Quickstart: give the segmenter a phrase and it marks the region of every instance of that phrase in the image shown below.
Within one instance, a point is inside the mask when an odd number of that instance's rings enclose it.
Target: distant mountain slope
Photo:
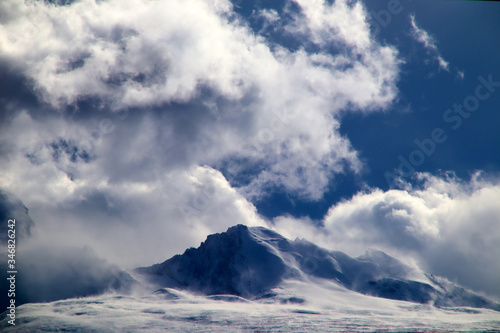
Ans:
[[[20,199],[11,194],[0,189],[0,256],[4,259],[0,260],[0,308],[5,310],[11,300],[7,296],[10,286],[10,281],[6,279],[12,275],[6,272],[14,270],[9,268],[7,259],[14,258],[16,275],[15,280],[15,298],[16,306],[26,303],[55,301],[68,298],[79,297],[101,294],[111,290],[116,292],[128,293],[137,282],[128,273],[98,257],[90,248],[69,247],[56,244],[42,244],[34,242],[36,235],[32,237],[32,230],[35,225],[28,213],[28,209]],[[8,220],[15,220],[15,227],[11,230],[15,231],[15,243],[11,240],[11,246],[15,244],[14,255],[8,256]]]
[[[340,287],[368,295],[391,299],[421,303],[431,303],[438,306],[457,306],[482,307],[500,311],[500,305],[464,289],[442,278],[435,277],[411,267],[380,251],[371,251],[355,259],[341,252],[325,250],[308,241],[299,239],[290,241],[272,230],[261,227],[247,227],[243,225],[236,225],[223,233],[211,235],[197,248],[189,248],[181,255],[177,255],[162,263],[147,267],[136,268],[136,272],[158,286],[190,290],[208,295],[225,294],[237,295],[250,299],[260,297],[286,280],[298,280],[313,283],[320,281],[328,281]]]
[[[31,236],[32,228],[34,227],[34,223],[28,213],[28,210],[21,200],[11,194],[0,189],[0,244],[5,243],[6,245],[8,238],[8,220],[15,220],[16,241],[22,240],[30,236]]]

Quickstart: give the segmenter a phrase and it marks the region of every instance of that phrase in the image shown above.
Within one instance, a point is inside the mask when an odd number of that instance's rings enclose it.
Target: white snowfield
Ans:
[[[446,332],[451,331],[498,332],[500,328],[500,316],[498,312],[486,309],[458,308],[438,308],[428,305],[422,305],[367,296],[346,290],[329,290],[299,282],[284,285],[283,298],[295,297],[305,299],[305,303],[293,303],[246,301],[230,295],[224,300],[211,299],[173,290],[146,297],[129,297],[109,295],[66,300],[42,304],[26,304],[18,308],[16,326],[9,326],[4,318],[0,323],[0,331],[5,332],[137,332],[334,332]]]
[[[427,274],[418,268],[409,266],[380,251],[371,251],[355,259],[341,252],[326,250],[304,240],[290,241],[273,231],[262,227],[248,228],[239,224],[223,233],[211,235],[196,249],[192,248],[160,264],[136,269],[132,274],[140,283],[133,282],[132,292],[127,296],[110,293],[98,296],[62,300],[49,303],[29,303],[16,308],[16,326],[10,326],[4,312],[0,322],[0,332],[229,332],[447,332],[451,331],[470,332],[500,332],[500,308],[498,304],[444,279]],[[127,283],[132,277],[122,274]]]

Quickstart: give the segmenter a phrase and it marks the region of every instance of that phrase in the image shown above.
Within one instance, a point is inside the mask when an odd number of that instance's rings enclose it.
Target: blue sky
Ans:
[[[444,143],[437,145],[435,153],[426,157],[424,163],[416,167],[416,171],[437,174],[447,171],[454,171],[459,178],[469,179],[476,170],[483,170],[492,175],[498,174],[500,166],[500,154],[495,153],[500,145],[500,134],[498,134],[500,93],[496,92],[480,104],[478,110],[462,122],[457,131],[451,128],[455,121],[446,123],[442,115],[455,104],[462,104],[465,98],[475,92],[479,76],[493,75],[493,80],[499,81],[500,65],[496,56],[500,53],[500,43],[495,41],[495,36],[500,27],[498,19],[500,9],[497,3],[484,1],[399,1],[398,12],[387,17],[389,1],[364,1],[380,41],[397,46],[405,63],[401,67],[401,76],[398,84],[399,94],[396,103],[382,112],[368,115],[351,113],[342,117],[341,133],[349,138],[355,148],[360,151],[366,165],[366,171],[360,176],[348,174],[330,187],[330,191],[319,202],[304,202],[286,193],[276,193],[272,199],[257,203],[257,207],[265,214],[273,217],[285,213],[310,216],[320,220],[332,203],[351,196],[366,185],[386,189],[390,188],[383,174],[397,169],[400,163],[397,156],[401,155],[407,159],[410,153],[417,148],[413,140],[430,138],[434,128],[443,128],[448,138]],[[418,24],[434,38],[441,56],[449,62],[449,71],[442,70],[427,49],[412,36],[410,15],[416,16]],[[284,3],[277,2],[276,9]],[[459,72],[465,74],[462,79]],[[410,176],[406,179],[413,182]]]
[[[21,198],[30,210],[41,242],[91,247],[100,256],[125,267],[153,264],[200,242],[210,233],[220,232],[237,223],[271,227],[288,237],[305,237],[321,245],[356,255],[376,247],[396,256],[413,258],[424,269],[500,297],[499,278],[500,232],[499,124],[500,76],[498,33],[500,6],[493,1],[349,1],[289,0],[277,1],[135,0],[23,2],[4,0],[0,8],[0,188]],[[451,109],[464,102],[471,112],[459,117]],[[398,176],[402,158],[412,171]],[[470,272],[481,272],[479,279]],[[415,141],[426,143],[421,149]]]

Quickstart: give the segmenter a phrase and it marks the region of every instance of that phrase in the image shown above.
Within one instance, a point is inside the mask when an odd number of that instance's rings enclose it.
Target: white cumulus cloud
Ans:
[[[143,166],[154,160],[157,167],[169,169],[172,162],[160,157],[168,148],[173,157],[189,165],[211,165],[230,164],[243,159],[262,166],[252,181],[242,184],[241,191],[250,198],[260,198],[271,188],[282,188],[308,199],[320,199],[331,179],[347,170],[357,172],[363,167],[348,139],[339,134],[341,112],[346,109],[370,112],[386,108],[395,99],[399,62],[395,48],[378,44],[370,35],[366,13],[360,3],[340,0],[330,4],[321,1],[295,2],[301,11],[295,13],[286,33],[303,43],[302,47],[291,50],[252,31],[245,20],[234,12],[230,1],[180,0],[161,1],[119,0],[98,1],[83,0],[62,6],[41,2],[20,2],[9,0],[2,3],[4,21],[0,28],[0,56],[3,62],[23,75],[40,100],[64,114],[70,108],[83,117],[90,112],[96,117],[99,111],[127,112],[132,109],[147,114],[152,108],[162,115],[153,119],[137,117],[137,122],[142,128],[139,139],[132,143],[115,133],[107,137],[117,145],[101,153],[94,163],[111,164],[122,169],[121,164],[126,162],[131,173],[132,166]],[[241,165],[231,179],[250,171]],[[273,21],[279,20],[277,11],[272,13]],[[308,50],[311,43],[317,46],[315,51]],[[340,51],[332,55],[332,47]]]
[[[308,237],[316,240],[327,247],[343,249],[354,254],[360,254],[367,248],[383,249],[393,254],[415,258],[419,261],[421,267],[434,274],[444,276],[471,288],[499,297],[500,291],[498,283],[500,275],[500,265],[497,259],[500,254],[500,206],[500,183],[496,180],[486,180],[478,174],[474,175],[470,182],[464,182],[450,174],[444,177],[439,177],[428,174],[419,174],[423,184],[421,188],[409,190],[393,190],[383,191],[379,189],[359,193],[350,199],[336,204],[330,208],[323,220],[324,227],[313,227],[311,221],[282,217],[275,220],[278,230],[284,229],[291,236]]]

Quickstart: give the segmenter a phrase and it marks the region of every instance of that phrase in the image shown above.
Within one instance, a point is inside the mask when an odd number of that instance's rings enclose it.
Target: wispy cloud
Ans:
[[[444,70],[449,71],[449,62],[444,59],[439,52],[435,38],[426,31],[417,25],[416,18],[415,20],[415,15],[410,15],[410,19],[412,30],[412,34],[415,39],[419,42],[423,44],[426,49],[433,55],[438,63],[440,68]]]

